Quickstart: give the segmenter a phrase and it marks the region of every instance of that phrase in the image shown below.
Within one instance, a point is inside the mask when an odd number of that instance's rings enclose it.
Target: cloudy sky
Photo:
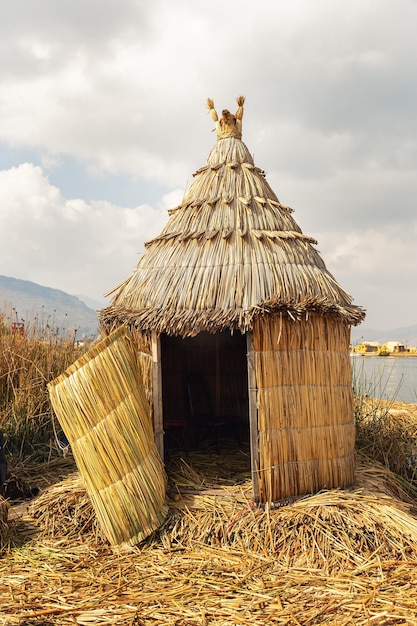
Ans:
[[[318,248],[329,270],[367,311],[365,327],[383,330],[417,324],[417,0],[260,0],[199,1],[188,0],[2,0],[0,28],[0,274],[108,302],[103,295],[128,276],[135,267],[145,242],[159,232],[192,180],[192,173],[204,164],[215,139],[212,121],[205,107],[207,97],[213,97],[217,109],[235,109],[235,96],[246,95],[243,139],[280,200],[294,209],[294,217],[304,232],[318,239]]]

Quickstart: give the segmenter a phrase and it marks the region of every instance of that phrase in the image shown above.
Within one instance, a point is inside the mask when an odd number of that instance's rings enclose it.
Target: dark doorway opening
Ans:
[[[161,335],[162,393],[165,458],[179,451],[183,452],[205,449],[218,453],[235,448],[249,448],[249,409],[246,336],[239,333],[233,334],[222,332],[217,334],[203,333],[191,338],[183,338]],[[209,427],[208,420],[204,415],[202,407],[209,403],[214,418],[220,420],[215,429]]]

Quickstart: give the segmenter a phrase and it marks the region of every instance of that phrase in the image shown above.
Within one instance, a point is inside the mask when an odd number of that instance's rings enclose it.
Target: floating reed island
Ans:
[[[204,626],[286,624],[326,624],[333,626],[344,624],[412,624],[417,622],[417,607],[414,588],[417,582],[417,520],[415,516],[416,500],[399,477],[358,450],[354,485],[351,489],[325,491],[291,500],[277,508],[255,506],[250,498],[251,476],[243,453],[237,450],[225,457],[229,470],[227,480],[221,471],[221,461],[199,451],[171,461],[168,467],[168,498],[169,512],[163,525],[139,545],[122,549],[111,546],[98,520],[80,472],[74,471],[33,500],[23,518],[9,520],[8,539],[0,561],[0,612],[5,624],[90,624]]]

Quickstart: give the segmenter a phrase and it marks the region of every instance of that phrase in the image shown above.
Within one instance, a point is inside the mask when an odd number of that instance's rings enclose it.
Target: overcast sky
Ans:
[[[168,209],[178,205],[194,171],[203,165],[215,140],[212,121],[204,105],[208,96],[214,99],[217,110],[236,108],[235,96],[246,95],[243,139],[280,200],[294,209],[293,216],[305,234],[315,237],[327,267],[368,313],[364,326],[381,330],[417,324],[417,0],[257,0],[202,1],[188,0],[2,0],[0,26],[0,274],[31,281],[74,294],[84,294],[106,304],[104,294],[126,278],[135,267],[144,243],[160,231],[168,219]]]

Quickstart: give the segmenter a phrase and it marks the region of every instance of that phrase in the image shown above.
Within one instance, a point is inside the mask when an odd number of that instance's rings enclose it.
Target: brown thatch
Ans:
[[[212,101],[207,102],[217,126],[217,141],[210,153],[206,165],[195,172],[195,181],[186,192],[181,205],[170,211],[171,217],[161,234],[146,244],[146,250],[131,276],[115,289],[112,304],[99,313],[101,324],[107,329],[124,324],[141,329],[182,336],[192,336],[202,331],[214,332],[226,328],[245,332],[251,328],[255,316],[273,311],[284,311],[296,319],[310,312],[338,317],[348,324],[358,324],[364,317],[363,309],[352,305],[352,298],[328,271],[314,245],[316,241],[303,233],[291,215],[291,209],[281,203],[267,182],[263,171],[255,165],[249,150],[240,138],[244,99],[239,97],[236,117],[225,111],[219,122]]]

